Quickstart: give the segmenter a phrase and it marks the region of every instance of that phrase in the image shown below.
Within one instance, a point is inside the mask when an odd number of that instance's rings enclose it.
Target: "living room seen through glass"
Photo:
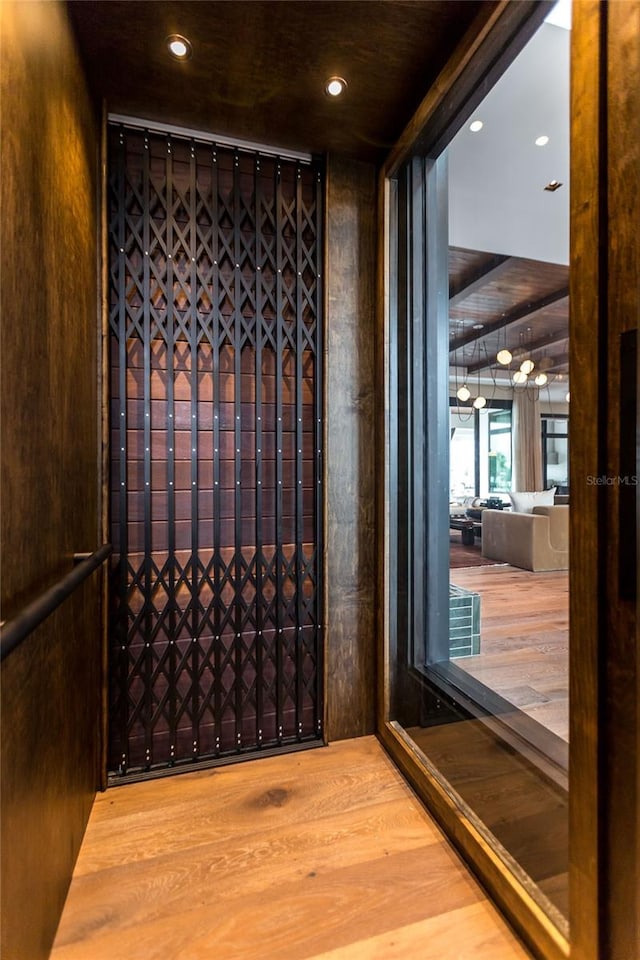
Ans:
[[[446,147],[410,159],[397,179],[397,318],[392,332],[397,350],[397,383],[391,411],[399,426],[390,454],[392,487],[397,480],[398,495],[390,518],[395,601],[392,635],[391,719],[403,730],[417,753],[448,782],[463,806],[520,873],[526,885],[533,881],[541,906],[561,928],[568,916],[569,559],[570,445],[569,296],[569,26],[563,4],[543,21],[486,96],[457,126]]]

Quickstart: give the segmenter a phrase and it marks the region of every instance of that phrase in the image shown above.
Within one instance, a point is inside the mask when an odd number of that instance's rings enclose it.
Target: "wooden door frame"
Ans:
[[[570,355],[572,403],[570,626],[570,900],[571,944],[576,956],[588,960],[633,960],[638,956],[640,907],[638,781],[640,770],[638,718],[637,601],[621,595],[619,579],[622,546],[638,516],[620,516],[620,484],[595,484],[594,478],[616,478],[621,472],[621,333],[638,328],[640,185],[640,1],[604,3],[582,0],[574,5],[572,44]]]
[[[394,349],[389,337],[394,278],[389,268],[395,241],[394,175],[411,154],[427,146],[434,151],[457,112],[470,112],[504,68],[507,48],[511,61],[528,37],[527,28],[550,4],[502,1],[486,5],[421,104],[379,173],[378,320],[377,374],[385,392],[377,423],[378,475],[383,481],[378,492],[378,737],[535,954],[553,960],[571,954],[580,960],[635,960],[638,945],[640,834],[638,807],[640,776],[637,708],[640,646],[637,641],[636,603],[619,597],[618,557],[621,538],[618,489],[587,482],[587,476],[616,475],[620,466],[620,332],[637,328],[639,196],[638,156],[640,0],[607,4],[594,0],[575,2],[571,48],[571,383],[574,396],[570,458],[572,513],[570,590],[570,762],[571,774],[569,875],[570,926],[560,930],[539,906],[529,883],[507,867],[508,857],[498,855],[470,811],[462,811],[449,785],[390,717],[390,638],[393,620],[389,589],[392,558],[389,532],[396,491],[389,467],[391,364]]]

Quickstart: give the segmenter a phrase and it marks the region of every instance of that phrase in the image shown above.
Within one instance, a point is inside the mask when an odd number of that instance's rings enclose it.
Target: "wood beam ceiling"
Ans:
[[[450,285],[449,307],[450,311],[458,303],[466,299],[478,290],[495,281],[511,266],[512,258],[505,255],[493,255],[489,260],[484,262],[480,268],[473,269],[461,277],[459,281]]]
[[[569,296],[569,287],[565,285],[552,293],[537,300],[520,305],[510,312],[502,317],[490,326],[486,326],[481,330],[471,330],[450,344],[449,352],[454,353],[469,344],[482,339],[512,324],[526,319]]]
[[[528,355],[533,354],[551,345],[569,342],[568,332],[563,332],[560,336],[556,333],[522,345]],[[471,374],[488,368],[494,364],[494,360],[489,360],[485,358],[477,361],[467,366],[467,374]]]

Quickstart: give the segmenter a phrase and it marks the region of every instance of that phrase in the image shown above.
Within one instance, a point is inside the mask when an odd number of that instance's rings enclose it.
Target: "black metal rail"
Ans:
[[[106,543],[76,566],[54,585],[34,600],[19,614],[0,629],[0,661],[2,661],[22,643],[63,601],[108,558],[112,551],[112,544]]]

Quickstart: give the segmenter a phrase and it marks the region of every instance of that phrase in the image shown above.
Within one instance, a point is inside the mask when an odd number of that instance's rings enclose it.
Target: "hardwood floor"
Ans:
[[[458,722],[424,727],[414,727],[407,730],[413,740],[473,811],[564,917],[568,917],[568,795],[565,789],[546,776],[514,747],[493,735],[480,720],[462,720]]]
[[[237,960],[461,960],[523,960],[529,956],[409,788],[374,737],[364,737],[318,749],[110,789],[96,799],[52,954],[52,960]]]
[[[456,659],[456,664],[565,741],[568,741],[569,708],[568,703],[568,571],[536,573],[505,565],[454,569],[451,573],[451,582],[481,595],[481,652],[478,656]]]

